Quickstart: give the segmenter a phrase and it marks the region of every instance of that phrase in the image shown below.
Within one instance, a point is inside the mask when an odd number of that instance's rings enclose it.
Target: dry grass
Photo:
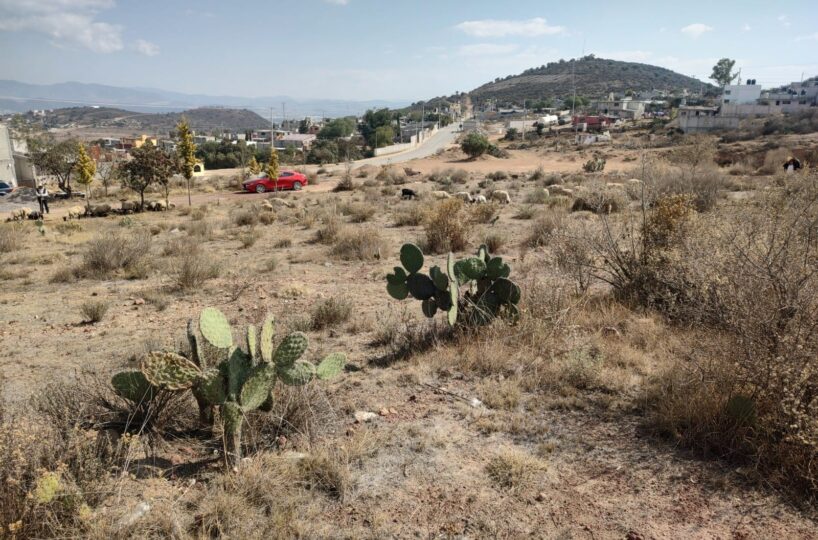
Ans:
[[[495,219],[499,212],[499,205],[493,201],[485,204],[477,204],[472,206],[470,211],[471,219],[474,223],[486,224],[491,222]]]
[[[103,319],[109,308],[109,304],[104,301],[96,301],[93,300],[85,302],[81,305],[80,312],[83,318],[83,322],[94,324],[99,322]]]
[[[426,249],[432,253],[443,253],[449,251],[462,251],[468,246],[467,230],[467,214],[462,200],[454,198],[439,202],[431,208],[425,219],[424,226],[426,234]]]
[[[337,214],[331,213],[324,219],[323,224],[316,232],[314,239],[317,242],[323,244],[332,244],[336,242],[343,225]]]
[[[489,460],[485,468],[487,475],[499,488],[514,493],[519,493],[533,488],[536,484],[538,476],[546,469],[546,465],[539,459],[535,457],[516,449],[505,449]]]
[[[149,268],[148,260],[150,252],[151,238],[149,234],[143,231],[135,231],[130,233],[118,232],[99,235],[87,243],[78,272],[79,276],[100,279],[105,279],[116,273],[120,273],[129,278],[142,278],[147,275]]]
[[[425,215],[422,207],[414,204],[408,208],[401,209],[395,212],[394,219],[394,223],[396,227],[411,226],[417,226],[422,223]]]
[[[562,212],[552,211],[541,216],[533,222],[528,235],[525,241],[525,245],[532,248],[540,247],[549,245],[554,236],[562,227],[566,216]]]
[[[343,214],[349,216],[352,223],[362,223],[370,220],[375,215],[376,211],[375,207],[371,204],[363,203],[353,203],[355,202],[344,205],[341,210]]]
[[[388,244],[379,228],[367,227],[362,228],[347,226],[340,230],[336,237],[331,251],[332,255],[343,260],[355,260],[368,261],[380,259],[382,254],[388,250]]]
[[[184,291],[189,291],[198,288],[206,281],[218,277],[221,272],[221,266],[219,262],[215,261],[196,244],[188,243],[186,249],[180,251],[171,264],[171,274],[175,288]]]
[[[349,320],[352,312],[352,303],[349,299],[342,297],[331,297],[321,301],[313,307],[311,315],[311,321],[310,326],[312,330],[320,330],[331,327],[337,326]]]
[[[503,252],[507,242],[506,236],[498,233],[490,233],[485,236],[483,243],[488,247],[489,253],[498,254]]]

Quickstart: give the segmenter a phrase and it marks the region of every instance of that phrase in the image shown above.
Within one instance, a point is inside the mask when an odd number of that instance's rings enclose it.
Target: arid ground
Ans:
[[[455,147],[437,156],[384,169],[369,167],[351,171],[352,191],[333,191],[344,175],[344,166],[310,169],[319,182],[299,192],[270,196],[236,193],[233,171],[198,179],[191,207],[180,185],[173,190],[173,210],[63,221],[70,203],[55,203],[41,233],[33,223],[4,224],[0,266],[0,382],[8,427],[42,440],[112,436],[79,418],[75,384],[92,396],[118,370],[135,367],[149,349],[184,350],[186,323],[208,305],[221,308],[236,329],[274,314],[277,339],[295,329],[309,335],[309,358],[340,350],[348,355],[348,368],[338,379],[279,394],[290,405],[246,418],[246,458],[236,472],[226,472],[214,439],[186,429],[155,443],[115,438],[113,445],[128,445],[125,462],[111,458],[93,487],[76,472],[78,460],[58,456],[33,466],[17,453],[21,471],[60,464],[57,498],[71,492],[73,505],[31,504],[1,513],[0,538],[56,536],[107,538],[619,538],[816,538],[818,534],[810,490],[787,482],[787,467],[769,464],[759,453],[732,451],[690,433],[702,411],[679,419],[681,373],[707,379],[707,366],[722,361],[731,330],[665,308],[666,304],[625,300],[603,276],[610,257],[604,242],[612,234],[628,248],[628,231],[641,231],[646,213],[642,197],[668,178],[684,178],[689,163],[665,161],[679,143],[656,144],[646,136],[580,150],[548,142],[509,151],[509,157],[469,160]],[[508,263],[523,292],[520,321],[449,331],[440,315],[430,322],[412,299],[397,301],[387,296],[385,276],[397,264],[400,245],[412,241],[432,252],[427,233],[438,203],[430,191],[509,192],[511,204],[451,205],[448,220],[458,222],[465,246],[457,255],[473,254],[483,242]],[[719,146],[719,155],[742,155],[731,165],[702,164],[714,186],[689,191],[703,205],[688,209],[661,241],[664,264],[691,255],[671,250],[677,234],[690,238],[729,223],[795,181],[780,174],[772,152],[816,151],[815,137],[777,138],[775,150],[758,141]],[[37,441],[0,436],[0,457],[11,445],[34,459]],[[77,421],[71,429],[54,425],[56,397]],[[603,173],[586,173],[581,166],[596,153],[608,157]],[[114,208],[134,195],[117,190],[106,199]],[[420,192],[419,200],[401,200],[397,193],[406,186]],[[813,171],[800,171],[797,182],[818,182]],[[260,203],[270,197],[287,201],[268,211]],[[446,248],[426,259],[442,265]],[[690,389],[690,408],[704,395]],[[555,184],[573,192],[554,196]],[[186,412],[178,422],[196,423]],[[106,201],[96,192],[92,204]]]

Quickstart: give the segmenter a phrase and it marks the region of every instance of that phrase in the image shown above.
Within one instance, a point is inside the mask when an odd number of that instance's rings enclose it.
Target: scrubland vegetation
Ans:
[[[455,168],[409,177],[395,170],[341,179],[343,189],[277,195],[291,204],[265,208],[260,197],[213,197],[194,206],[128,216],[48,223],[43,236],[29,223],[0,224],[3,404],[0,408],[0,538],[523,537],[569,538],[756,537],[814,537],[818,442],[818,177],[812,169],[784,176],[772,153],[734,174],[731,164],[719,169],[712,139],[689,138],[663,152],[633,151],[630,168],[582,171],[586,159],[576,159],[576,172],[479,175]],[[493,190],[508,191],[512,204],[468,204],[457,198],[434,200],[432,190],[490,195]],[[267,354],[290,345],[302,342],[298,376]],[[330,381],[319,379],[333,350],[346,353],[346,368]],[[217,306],[226,316],[216,334],[197,318],[206,306]],[[174,369],[172,385],[145,360],[151,351]],[[403,185],[420,192],[420,200],[400,200]],[[127,387],[110,382],[116,373],[129,373]],[[218,390],[216,399],[203,399],[205,382]],[[457,274],[460,294],[445,302]],[[233,327],[229,346],[225,345],[227,320]],[[451,326],[452,299],[459,315]],[[424,303],[397,302],[408,295]]]

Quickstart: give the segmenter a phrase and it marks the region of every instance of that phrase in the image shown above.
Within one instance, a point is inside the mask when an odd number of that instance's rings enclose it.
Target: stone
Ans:
[[[368,411],[356,411],[354,414],[355,421],[358,423],[364,423],[369,422],[378,417],[376,413]]]

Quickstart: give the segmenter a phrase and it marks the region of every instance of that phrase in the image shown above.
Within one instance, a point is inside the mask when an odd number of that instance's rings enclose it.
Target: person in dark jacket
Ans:
[[[36,189],[36,194],[39,205],[41,215],[49,214],[48,200],[49,194],[47,188],[44,184],[40,184]]]
[[[783,166],[785,170],[789,173],[795,172],[802,167],[800,161],[792,156],[789,156],[785,162]]]

